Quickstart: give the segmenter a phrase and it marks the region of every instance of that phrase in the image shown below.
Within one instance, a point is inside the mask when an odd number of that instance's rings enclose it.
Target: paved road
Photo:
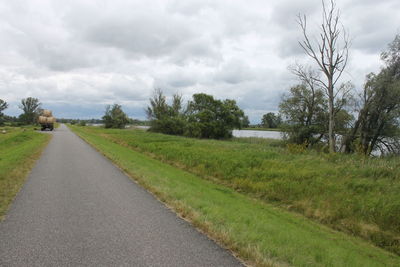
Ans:
[[[62,125],[55,133],[52,140],[30,175],[29,179],[15,200],[5,220],[0,223],[0,266],[240,266],[239,262],[228,252],[217,245],[166,208],[151,195],[133,182],[118,169],[113,166],[110,162]]]

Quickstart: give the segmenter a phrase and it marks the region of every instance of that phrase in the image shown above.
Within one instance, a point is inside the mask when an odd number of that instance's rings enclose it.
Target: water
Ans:
[[[133,125],[132,128],[134,128],[146,130],[150,128],[150,126],[143,126],[137,125]]]
[[[280,139],[278,140],[282,139],[282,135],[281,132],[277,131],[267,131],[247,130],[233,130],[232,134],[233,134],[234,137],[252,137],[263,138]]]
[[[250,137],[263,138],[280,139],[278,140],[282,139],[282,137],[281,132],[275,131],[266,131],[248,130],[233,130],[232,133],[234,137]],[[133,126],[134,128],[143,129],[145,130],[151,127],[148,126]]]

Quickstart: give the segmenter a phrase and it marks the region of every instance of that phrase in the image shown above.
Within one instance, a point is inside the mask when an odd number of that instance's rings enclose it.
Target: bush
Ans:
[[[106,108],[106,111],[104,116],[103,117],[104,122],[105,124],[105,128],[125,128],[125,126],[129,123],[129,119],[126,114],[122,111],[121,105],[115,104],[111,106],[109,104]]]

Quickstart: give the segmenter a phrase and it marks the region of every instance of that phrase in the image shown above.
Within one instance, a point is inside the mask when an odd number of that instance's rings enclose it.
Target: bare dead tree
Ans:
[[[334,0],[330,0],[328,5],[322,0],[323,11],[322,22],[319,35],[316,41],[312,41],[307,31],[307,19],[306,15],[298,15],[298,22],[302,30],[304,40],[299,42],[305,53],[317,63],[319,71],[322,72],[324,79],[315,76],[313,79],[325,90],[328,99],[329,119],[329,127],[328,132],[329,148],[330,152],[335,152],[336,143],[335,138],[335,99],[340,95],[344,94],[339,92],[347,87],[340,87],[336,88],[336,84],[342,75],[347,65],[350,45],[349,38],[344,28],[340,23],[340,13]]]
[[[312,67],[302,65],[298,63],[293,64],[295,65],[289,65],[289,70],[303,83],[304,83],[309,86],[312,91],[314,91],[318,88],[320,88],[320,84],[316,81],[319,79],[319,73],[311,68]]]

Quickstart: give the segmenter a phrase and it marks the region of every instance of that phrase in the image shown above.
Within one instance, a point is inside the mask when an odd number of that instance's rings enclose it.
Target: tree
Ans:
[[[115,104],[111,106],[109,104],[106,108],[105,114],[102,118],[105,124],[105,128],[125,128],[125,125],[129,123],[129,119],[127,116],[123,111],[121,105]]]
[[[218,139],[231,137],[231,131],[235,128],[241,128],[245,117],[244,112],[239,108],[234,100],[227,99],[223,101],[214,99],[213,96],[201,93],[201,94],[193,94],[193,100],[188,103],[186,114],[188,123],[185,129],[185,135],[192,137],[203,138],[213,138]]]
[[[153,94],[153,96],[150,100],[150,106],[148,106],[146,110],[147,116],[150,121],[150,131],[159,132],[167,134],[179,135],[183,135],[184,129],[186,123],[184,114],[182,100],[182,96],[178,94],[173,95],[172,104],[168,105],[166,101],[166,98],[163,93],[160,89],[156,89]]]
[[[328,134],[329,148],[330,152],[335,152],[335,100],[345,87],[336,88],[337,83],[345,69],[348,59],[349,43],[349,39],[344,28],[340,28],[340,12],[336,9],[336,4],[334,0],[329,0],[329,6],[327,6],[324,0],[322,1],[323,13],[323,17],[319,37],[317,43],[314,43],[307,33],[307,17],[298,15],[298,22],[302,30],[304,40],[299,43],[307,55],[314,60],[318,67],[319,71],[323,74],[324,78],[314,77],[313,79],[324,89],[327,96],[328,108],[328,123],[329,121]],[[340,43],[340,37],[344,39]]]
[[[326,109],[326,99],[324,98],[324,94],[322,90],[314,87],[310,87],[305,83],[291,87],[288,95],[284,95],[279,107],[280,113],[285,117],[285,122],[283,129],[290,141],[299,144],[313,145],[322,139],[326,131],[326,120],[327,116]]]
[[[147,107],[146,112],[147,116],[149,120],[161,120],[165,115],[168,111],[168,106],[166,102],[166,98],[163,93],[161,89],[155,89],[152,98],[150,98],[150,106]]]
[[[2,125],[4,120],[4,114],[1,112],[6,109],[7,109],[8,105],[7,102],[1,99],[0,100],[0,125]]]
[[[8,108],[8,106],[7,102],[1,99],[0,100],[0,114],[2,114],[2,111]]]
[[[371,154],[374,150],[379,149],[383,153],[400,153],[400,62],[400,37],[398,34],[393,42],[389,45],[389,49],[382,53],[381,57],[384,61],[386,66],[377,74],[371,73],[367,76],[363,92],[360,96],[358,102],[360,107],[358,111],[358,117],[354,124],[354,126],[349,134],[345,139],[344,146],[347,153],[353,152],[357,149],[365,155]]]
[[[250,123],[249,119],[247,115],[246,115],[242,118],[241,123],[241,128],[245,128],[249,127]]]
[[[171,105],[167,103],[166,98],[160,89],[156,89],[150,101],[150,105],[146,109],[147,116],[150,121],[150,130],[167,134],[180,135],[185,135],[190,137],[205,138],[213,138],[218,139],[231,137],[231,131],[235,128],[240,128],[249,124],[248,117],[244,115],[244,112],[239,108],[234,100],[227,99],[222,101],[214,99],[214,96],[203,94],[193,94],[193,100],[188,102],[186,109],[182,106],[182,97],[178,94],[174,94]]]
[[[384,61],[389,72],[393,79],[397,81],[397,83],[400,78],[400,34],[397,34],[395,38],[388,46],[388,50],[384,51],[381,55],[381,59]]]
[[[28,98],[22,99],[19,108],[23,110],[23,114],[20,115],[20,119],[23,123],[28,124],[33,124],[36,122],[37,118],[39,115],[41,104],[37,98],[29,97]]]
[[[263,127],[268,128],[277,128],[281,123],[281,118],[279,115],[275,115],[275,113],[270,112],[268,113],[263,115],[261,123]]]

